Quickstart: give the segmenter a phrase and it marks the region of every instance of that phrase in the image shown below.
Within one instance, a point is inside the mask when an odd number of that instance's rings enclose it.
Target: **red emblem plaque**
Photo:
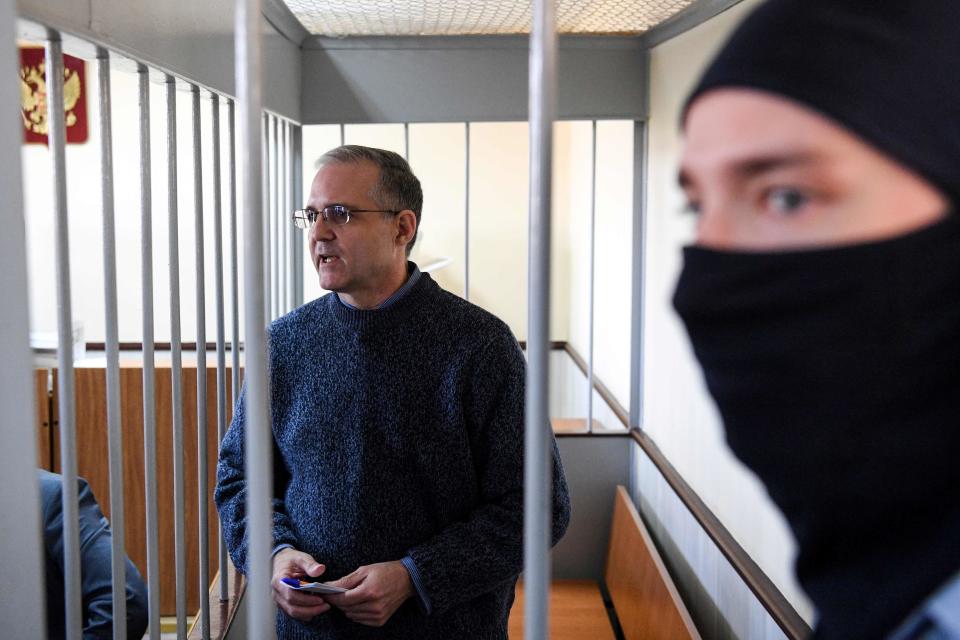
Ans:
[[[42,47],[20,47],[20,84],[21,112],[26,143],[47,144],[48,122],[45,52]],[[87,141],[88,133],[85,82],[85,64],[83,60],[64,54],[64,103],[66,126],[66,142],[71,143],[83,143]]]

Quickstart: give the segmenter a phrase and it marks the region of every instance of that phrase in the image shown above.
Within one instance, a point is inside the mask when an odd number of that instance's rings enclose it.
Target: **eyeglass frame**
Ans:
[[[394,215],[399,214],[401,210],[376,210],[352,209],[344,205],[338,204],[327,206],[320,210],[315,209],[311,207],[295,210],[292,215],[293,222],[296,227],[303,230],[309,230],[321,218],[326,222],[339,226],[343,226],[348,223],[354,213],[388,213]],[[346,218],[342,223],[330,219],[333,214],[332,210],[339,210],[345,214]]]

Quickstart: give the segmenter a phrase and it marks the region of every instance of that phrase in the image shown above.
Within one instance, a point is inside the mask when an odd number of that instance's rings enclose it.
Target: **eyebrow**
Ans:
[[[733,163],[729,171],[741,179],[747,179],[776,170],[793,168],[813,164],[822,160],[822,155],[811,152],[798,152],[800,153],[762,155]],[[678,185],[684,189],[691,187],[694,181],[686,168],[681,167],[677,179]]]

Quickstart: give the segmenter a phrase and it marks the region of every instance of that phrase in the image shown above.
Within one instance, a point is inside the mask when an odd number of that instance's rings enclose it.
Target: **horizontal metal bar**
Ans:
[[[740,3],[743,0],[700,0],[639,36],[639,44],[646,49],[652,48],[704,23],[708,20]]]

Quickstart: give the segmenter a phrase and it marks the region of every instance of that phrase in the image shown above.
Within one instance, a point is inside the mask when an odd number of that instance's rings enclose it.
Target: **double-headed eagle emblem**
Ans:
[[[25,66],[20,69],[20,88],[23,125],[31,132],[40,135],[48,135],[48,126],[47,93],[45,78],[45,63],[41,62],[35,66]],[[78,72],[64,68],[64,105],[67,127],[73,126],[77,121],[77,116],[73,111],[79,100],[81,93],[81,81]]]

